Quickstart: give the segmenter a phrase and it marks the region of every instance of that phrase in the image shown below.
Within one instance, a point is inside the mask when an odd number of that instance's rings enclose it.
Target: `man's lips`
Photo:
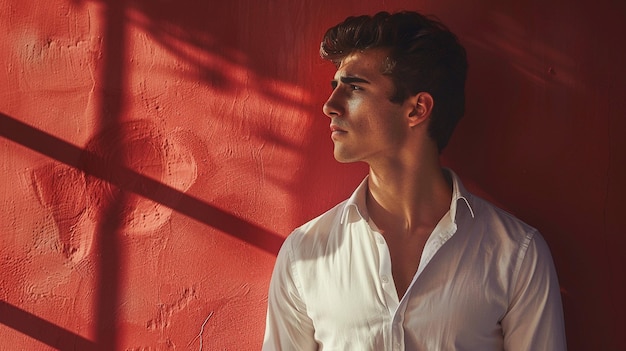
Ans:
[[[344,129],[339,127],[339,126],[332,124],[330,126],[331,134],[331,138],[335,141],[336,141],[342,138],[343,135],[347,134],[347,131]]]
[[[344,133],[348,132],[344,129],[336,125],[330,125],[330,129],[332,133],[338,132],[339,133]]]

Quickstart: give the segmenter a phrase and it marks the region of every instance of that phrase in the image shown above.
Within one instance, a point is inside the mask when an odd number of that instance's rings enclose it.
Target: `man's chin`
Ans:
[[[339,162],[340,163],[353,163],[359,161],[359,160],[352,157],[348,157],[347,155],[341,154],[335,152],[334,155],[335,160]]]

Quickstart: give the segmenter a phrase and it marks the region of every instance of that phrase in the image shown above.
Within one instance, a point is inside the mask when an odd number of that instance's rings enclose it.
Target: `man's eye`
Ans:
[[[361,90],[363,89],[359,86],[355,85],[350,85],[351,90],[355,90],[356,91]]]

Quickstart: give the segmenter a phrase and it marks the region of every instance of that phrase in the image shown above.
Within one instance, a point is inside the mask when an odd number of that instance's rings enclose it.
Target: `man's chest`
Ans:
[[[490,266],[473,259],[471,255],[450,255],[445,249],[437,253],[417,278],[402,301],[398,297],[394,284],[391,258],[384,242],[375,241],[359,247],[353,243],[345,251],[339,250],[323,258],[297,263],[297,272],[302,276],[303,294],[309,315],[315,324],[316,332],[331,334],[335,331],[349,330],[353,333],[381,337],[392,330],[394,324],[405,329],[416,339],[419,335],[447,337],[451,334],[461,337],[493,339],[499,333],[499,321],[507,307],[506,290],[501,281],[491,279],[493,273]]]

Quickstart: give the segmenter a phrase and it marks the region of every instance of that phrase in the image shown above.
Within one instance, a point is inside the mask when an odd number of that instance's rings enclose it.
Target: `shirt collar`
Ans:
[[[450,169],[444,168],[444,172],[449,175],[452,181],[453,187],[452,199],[450,209],[450,213],[452,217],[452,221],[456,224],[457,204],[459,200],[463,200],[463,202],[467,207],[470,212],[472,218],[476,218],[475,217],[474,211],[468,199],[471,199],[471,194],[466,190],[458,176]]]
[[[346,202],[341,217],[341,224],[343,224],[361,219],[369,222],[369,215],[367,211],[366,200],[366,196],[367,192],[369,175],[367,175]],[[449,212],[453,223],[456,223],[457,204],[461,199],[467,207],[473,219],[475,216],[474,211],[470,203],[471,195],[465,188],[457,175],[450,169],[444,168],[444,172],[450,177],[453,187],[451,203]]]
[[[341,224],[345,224],[349,222],[356,221],[360,219],[367,221],[369,220],[369,215],[367,210],[366,201],[366,196],[368,187],[368,183],[369,175],[363,179],[363,180],[350,197],[346,202],[343,211],[341,218]]]

